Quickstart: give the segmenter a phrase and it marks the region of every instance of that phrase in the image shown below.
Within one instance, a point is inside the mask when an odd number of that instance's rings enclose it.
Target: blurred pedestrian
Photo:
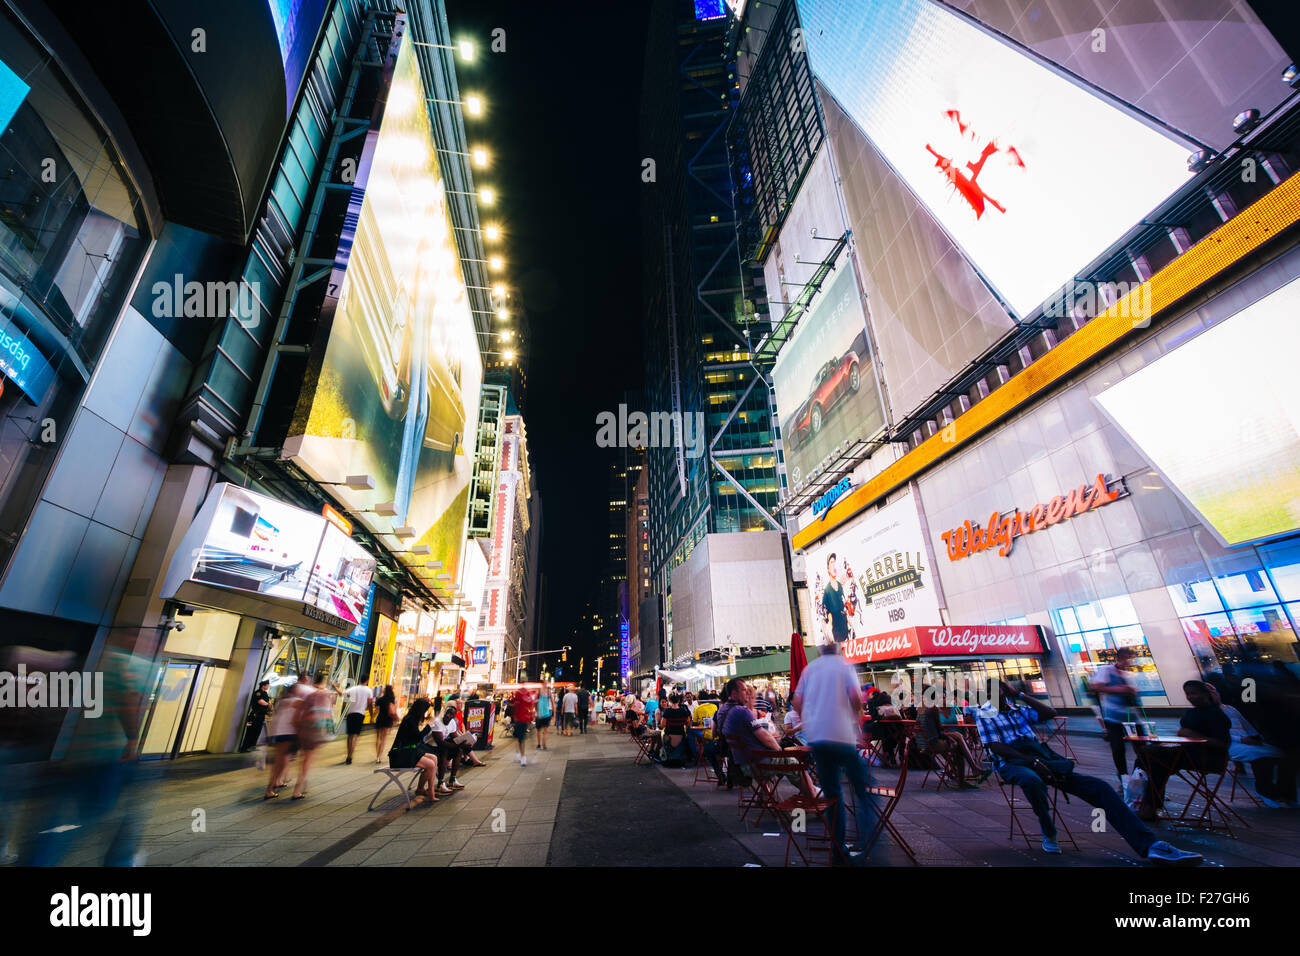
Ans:
[[[846,777],[855,797],[858,835],[863,839],[870,830],[871,801],[867,766],[858,755],[862,717],[861,695],[852,666],[840,656],[838,643],[831,641],[821,645],[819,657],[808,665],[800,677],[792,699],[792,707],[799,715],[802,733],[811,748],[821,786],[826,797],[833,800],[833,846],[840,860],[857,864],[864,856],[864,849],[847,845],[842,776]]]
[[[356,743],[362,731],[364,721],[374,699],[374,693],[371,688],[364,684],[355,684],[343,693],[347,701],[346,719],[347,739],[345,764],[352,764]]]
[[[296,682],[284,691],[275,702],[268,733],[268,743],[274,750],[268,784],[264,799],[275,798],[286,785],[285,779],[290,759],[298,750],[297,725],[299,708],[311,691],[309,674],[301,673]]]
[[[291,799],[298,800],[306,797],[309,770],[318,749],[334,736],[333,716],[334,712],[334,692],[325,686],[326,676],[324,671],[317,673],[311,692],[300,704],[296,729],[301,756],[298,776]]]
[[[376,763],[380,762],[385,745],[397,718],[396,699],[391,685],[385,685],[384,689],[375,705],[376,751]]]

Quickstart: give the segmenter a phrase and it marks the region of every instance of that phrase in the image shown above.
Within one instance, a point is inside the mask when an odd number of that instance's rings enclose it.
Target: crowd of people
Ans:
[[[269,780],[263,799],[276,799],[287,786],[293,758],[298,758],[292,800],[306,799],[310,771],[320,747],[335,737],[334,717],[338,697],[343,697],[346,738],[345,764],[352,765],[367,716],[375,727],[375,763],[382,762],[390,735],[394,740],[386,755],[392,768],[421,768],[425,771],[415,793],[415,803],[431,803],[464,787],[457,778],[463,768],[485,765],[473,752],[478,738],[466,730],[461,694],[417,698],[400,718],[393,686],[387,685],[378,694],[364,683],[342,688],[327,680],[327,674],[303,674],[272,704],[268,692],[269,682],[263,681],[254,695],[243,749],[254,747],[264,723],[269,754]]]
[[[838,644],[828,643],[802,673],[788,702],[770,689],[761,694],[745,679],[731,679],[717,695],[705,690],[696,697],[672,692],[658,705],[659,721],[651,721],[649,703],[634,699],[625,703],[627,728],[633,735],[652,735],[651,757],[668,766],[693,764],[698,757],[712,764],[719,787],[748,786],[756,774],[754,763],[760,760],[767,774],[788,764],[786,778],[801,793],[812,799],[830,797],[832,841],[838,863],[859,863],[866,848],[846,841],[845,785],[853,792],[858,834],[868,833],[873,804],[869,780],[873,765],[898,766],[904,759],[919,769],[941,768],[956,791],[977,790],[994,775],[1003,786],[1020,788],[1040,826],[1042,850],[1060,854],[1051,788],[1103,809],[1110,826],[1142,858],[1157,864],[1196,865],[1203,858],[1158,839],[1117,788],[1083,773],[1041,741],[1034,727],[1057,716],[1053,707],[997,679],[974,698],[946,708],[930,702],[933,696],[923,691],[918,702],[896,702],[886,690],[858,683],[854,669],[839,654]],[[1188,733],[1222,741],[1225,754],[1232,736],[1229,717],[1212,720],[1190,716],[1210,705],[1208,684],[1203,701],[1190,681],[1186,692],[1194,707],[1182,724]],[[1264,761],[1256,770],[1257,779],[1274,781],[1293,772],[1274,753],[1252,749],[1242,757]],[[1253,729],[1241,722],[1242,746],[1259,748],[1260,741],[1245,742]],[[799,748],[811,759],[780,755]],[[1153,780],[1152,791],[1161,794],[1163,781]]]

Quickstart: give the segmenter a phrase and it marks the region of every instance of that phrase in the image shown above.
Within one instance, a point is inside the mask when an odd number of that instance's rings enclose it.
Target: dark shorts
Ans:
[[[539,717],[536,719],[535,726],[539,729],[548,728],[551,722],[551,717]]]
[[[517,722],[511,725],[511,731],[514,738],[521,741],[525,739],[527,733],[528,725],[529,724]]]
[[[350,713],[346,715],[347,735],[352,736],[359,735],[362,731],[365,715],[361,713]]]
[[[296,734],[280,734],[268,738],[268,742],[272,744],[289,743],[296,743]]]
[[[401,751],[390,751],[390,768],[395,769],[405,769],[414,768],[425,754],[422,751],[414,749],[405,749]]]

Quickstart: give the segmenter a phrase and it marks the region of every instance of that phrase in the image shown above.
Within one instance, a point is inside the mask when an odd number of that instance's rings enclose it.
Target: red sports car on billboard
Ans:
[[[858,392],[860,384],[860,360],[857,350],[852,348],[839,358],[826,363],[816,373],[808,399],[797,409],[785,431],[786,441],[790,447],[798,446],[819,433],[826,415],[846,394]]]

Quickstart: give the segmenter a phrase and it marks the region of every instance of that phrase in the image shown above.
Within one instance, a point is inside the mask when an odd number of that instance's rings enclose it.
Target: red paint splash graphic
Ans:
[[[977,219],[983,215],[986,203],[1001,212],[1006,213],[1006,208],[986,193],[977,181],[987,159],[1000,153],[1011,165],[1023,169],[1025,164],[1014,146],[1001,147],[995,140],[986,140],[977,160],[962,165],[939,153],[928,143],[924,146],[936,159],[935,165],[941,172],[955,193],[961,196],[973,210]],[[958,110],[947,110],[944,115],[956,125],[962,137],[974,143],[979,142],[969,124],[963,121]]]

